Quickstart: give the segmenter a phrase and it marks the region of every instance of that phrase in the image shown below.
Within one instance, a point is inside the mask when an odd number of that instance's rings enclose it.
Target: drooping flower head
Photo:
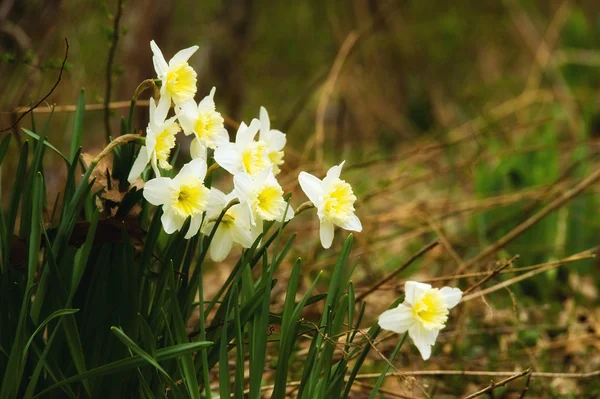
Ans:
[[[321,243],[324,248],[329,248],[332,243],[334,235],[334,225],[338,226],[346,230],[361,232],[362,228],[362,224],[355,214],[354,203],[356,199],[351,186],[346,181],[339,179],[344,162],[339,165],[334,166],[328,170],[326,177],[322,180],[306,172],[301,172],[299,176],[299,182],[302,189],[317,209],[317,213],[320,221],[320,237]]]
[[[206,158],[206,148],[214,149],[221,144],[228,142],[229,139],[228,134],[224,126],[224,120],[220,113],[216,111],[214,99],[215,90],[214,86],[209,94],[197,105],[193,99],[176,108],[177,116],[185,134],[188,135],[195,134],[195,139],[192,144],[198,147],[192,148],[192,156]]]
[[[150,44],[153,54],[153,61],[155,70],[158,78],[162,83],[160,91],[162,97],[168,100],[169,106],[171,98],[175,104],[180,106],[193,98],[196,92],[197,75],[193,68],[188,64],[189,58],[198,50],[199,46],[193,46],[182,50],[177,53],[167,62],[157,44],[152,40]]]
[[[233,175],[243,172],[251,175],[255,175],[261,171],[272,166],[272,163],[269,157],[269,147],[267,143],[261,140],[255,141],[255,137],[261,127],[261,123],[258,119],[253,119],[249,126],[242,122],[237,132],[235,142],[233,143],[224,143],[217,148],[214,156],[217,163],[224,169]]]
[[[234,175],[234,184],[237,195],[241,203],[248,207],[252,225],[261,230],[263,221],[275,221],[290,220],[294,215],[294,211],[288,204],[283,197],[283,190],[273,175],[271,168],[266,168],[253,176],[243,172]]]
[[[210,256],[213,261],[218,262],[224,260],[231,250],[232,246],[234,242],[239,244],[245,248],[251,247],[256,237],[253,236],[250,220],[250,216],[248,208],[240,204],[237,204],[230,207],[226,212],[218,226],[210,245]],[[215,219],[220,215],[222,211],[237,195],[235,191],[233,191],[227,195],[215,188],[211,188],[209,195],[206,213],[206,217],[209,221],[202,227],[202,232],[208,236],[214,227]]]
[[[206,162],[202,159],[196,159],[183,166],[179,173],[173,178],[162,177],[151,179],[145,184],[143,194],[145,199],[150,203],[157,206],[163,205],[163,214],[161,219],[165,233],[170,234],[181,229],[187,218],[191,218],[190,226],[185,238],[190,238],[197,234],[202,220],[202,215],[207,207],[209,190],[203,183],[207,171]]]
[[[286,143],[286,135],[280,131],[275,129],[270,129],[270,119],[267,110],[263,107],[260,108],[260,119],[261,125],[260,129],[259,140],[265,143],[267,147],[267,155],[272,164],[274,176],[280,172],[280,167],[278,167],[284,163],[283,159],[284,155],[283,149]]]
[[[462,292],[459,288],[444,287],[440,289],[434,288],[430,285],[407,280],[405,287],[405,300],[398,307],[383,312],[379,318],[379,325],[384,329],[403,334],[406,330],[425,361],[430,358],[432,347],[436,340],[440,330],[445,327],[448,317],[449,311],[459,303],[462,297]]]
[[[172,150],[175,146],[176,138],[176,134],[180,131],[180,127],[176,121],[176,117],[166,119],[169,108],[169,103],[161,97],[158,104],[155,103],[154,99],[150,99],[149,110],[149,123],[146,130],[146,145],[142,146],[128,177],[128,181],[131,183],[142,173],[146,166],[150,163],[157,177],[161,177],[159,168],[169,171],[172,167],[169,162],[170,155]]]

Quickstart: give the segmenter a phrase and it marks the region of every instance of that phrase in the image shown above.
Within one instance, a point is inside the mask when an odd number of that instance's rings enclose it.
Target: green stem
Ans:
[[[387,363],[377,381],[368,399],[375,399],[378,391],[384,381],[394,359],[401,348],[407,337],[408,331],[403,334],[403,335],[400,341],[394,350],[387,362]]]

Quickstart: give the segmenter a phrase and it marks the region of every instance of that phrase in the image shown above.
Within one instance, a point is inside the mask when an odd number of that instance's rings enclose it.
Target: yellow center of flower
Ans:
[[[431,330],[435,329],[438,330],[443,328],[448,318],[448,314],[449,312],[443,298],[438,289],[433,289],[427,291],[413,307],[413,312],[415,319],[421,323],[425,329]]]
[[[323,208],[325,217],[328,219],[338,223],[347,221],[353,214],[355,209],[353,205],[356,199],[351,186],[343,180],[337,179],[330,186],[328,191],[323,199]]]
[[[197,73],[189,66],[187,62],[181,62],[170,68],[170,69],[166,76],[166,89],[176,103],[182,103],[194,97],[196,91]]]
[[[256,142],[252,142],[248,147],[242,154],[242,163],[244,168],[247,173],[253,175],[266,168],[270,165],[270,160],[268,154],[268,148],[267,144],[263,141],[258,141]]]
[[[191,178],[179,187],[179,191],[176,193],[175,200],[172,206],[179,215],[186,217],[195,216],[204,211],[207,204],[207,195],[209,191],[202,183],[201,181],[193,178]]]
[[[169,163],[169,159],[171,152],[171,150],[175,147],[176,139],[175,137],[180,129],[179,125],[177,123],[173,123],[160,133],[156,138],[156,142],[154,150],[160,167],[165,170],[169,170],[173,167]]]
[[[216,145],[213,140],[215,135],[218,133],[219,129],[222,129],[224,121],[221,115],[217,111],[208,110],[208,111],[199,113],[198,118],[195,125],[194,130],[200,140],[204,142],[207,147],[211,148],[215,148]]]
[[[285,162],[283,160],[284,155],[284,151],[273,151],[268,154],[269,159],[271,162],[273,166],[273,171],[274,175],[277,175],[280,171],[279,165],[281,165]]]
[[[286,204],[283,198],[283,191],[281,187],[273,184],[274,185],[267,185],[262,188],[258,194],[252,205],[253,210],[263,219],[272,221],[282,217],[282,212],[285,210]]]

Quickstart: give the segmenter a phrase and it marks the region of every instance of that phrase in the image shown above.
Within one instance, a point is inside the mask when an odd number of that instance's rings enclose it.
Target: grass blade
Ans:
[[[148,365],[147,361],[139,355],[134,356],[115,361],[68,378],[53,385],[34,396],[34,399],[42,397],[48,393],[62,386],[94,377],[102,376],[121,372]],[[194,342],[175,345],[170,347],[159,349],[156,354],[156,362],[162,362],[171,359],[187,355],[210,347],[214,343],[210,342]]]

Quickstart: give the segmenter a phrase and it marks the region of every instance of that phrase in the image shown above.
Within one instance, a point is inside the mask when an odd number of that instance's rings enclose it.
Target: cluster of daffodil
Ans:
[[[294,210],[284,198],[284,192],[276,178],[284,161],[285,133],[271,128],[267,109],[261,107],[258,119],[253,119],[248,125],[242,122],[232,143],[224,126],[224,119],[214,104],[215,88],[197,104],[194,98],[197,90],[197,74],[187,61],[199,48],[195,46],[180,51],[167,62],[158,46],[152,41],[153,62],[160,85],[160,97],[158,101],[150,100],[150,113],[145,142],[129,174],[130,183],[138,178],[150,163],[155,176],[146,182],[143,193],[148,203],[163,207],[162,224],[165,232],[170,234],[182,229],[187,219],[191,220],[185,238],[191,238],[201,231],[206,234],[211,231],[219,214],[228,208],[211,241],[210,256],[215,261],[221,261],[229,254],[234,242],[248,249],[263,230],[264,221],[285,222],[294,217]],[[362,231],[362,226],[354,211],[355,196],[351,186],[340,178],[343,163],[331,168],[323,180],[302,171],[299,177],[301,186],[317,210],[321,225],[321,243],[328,249],[333,241],[334,225],[353,231]],[[171,170],[170,157],[176,143],[176,136],[180,131],[193,137],[190,149],[191,161],[183,166],[175,177],[161,177],[161,171]],[[233,176],[233,189],[228,195],[214,187],[208,188],[204,185],[209,154],[217,164]],[[238,203],[228,207],[235,199]]]
[[[216,109],[214,98],[215,88],[197,104],[194,99],[197,89],[197,74],[188,63],[189,58],[198,50],[198,45],[180,51],[167,62],[158,46],[152,41],[153,62],[160,85],[160,98],[158,102],[151,98],[145,145],[141,148],[129,175],[130,183],[138,178],[150,163],[155,176],[146,182],[143,191],[144,198],[150,203],[163,208],[161,220],[165,232],[171,234],[182,229],[187,219],[191,222],[184,238],[189,239],[202,231],[205,235],[211,232],[218,216],[227,208],[211,242],[210,255],[215,262],[222,261],[229,254],[234,242],[248,249],[262,232],[264,221],[285,222],[294,217],[294,210],[284,198],[284,192],[276,177],[284,160],[285,133],[271,128],[267,109],[261,107],[258,119],[253,119],[248,126],[241,122],[234,141],[230,143],[228,133],[224,126],[224,119]],[[382,328],[399,333],[408,332],[424,359],[429,358],[432,346],[448,318],[448,311],[460,301],[462,293],[459,289],[446,287],[439,290],[425,284],[407,281],[405,302],[381,315],[378,321]],[[355,213],[354,204],[356,197],[350,184],[340,179],[343,163],[329,169],[323,180],[303,171],[298,178],[302,189],[316,209],[320,224],[320,241],[324,248],[330,248],[334,235],[334,225],[347,230],[361,232],[362,225]],[[192,159],[173,177],[161,177],[161,170],[171,170],[170,155],[176,144],[176,134],[182,130],[185,135],[194,135],[189,151]],[[204,185],[207,169],[209,150],[217,164],[233,176],[233,190],[227,195],[215,187],[208,188]],[[169,117],[172,106],[174,115]]]

